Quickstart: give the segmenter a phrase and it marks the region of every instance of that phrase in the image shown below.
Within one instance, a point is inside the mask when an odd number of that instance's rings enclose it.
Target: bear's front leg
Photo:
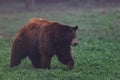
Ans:
[[[29,55],[29,59],[30,59],[34,68],[40,68],[41,64],[41,55],[38,53],[39,54]]]
[[[68,62],[67,66],[69,70],[73,68],[74,62],[74,60],[72,59]]]
[[[41,68],[46,69],[50,69],[51,57],[44,55],[42,55],[41,60]]]

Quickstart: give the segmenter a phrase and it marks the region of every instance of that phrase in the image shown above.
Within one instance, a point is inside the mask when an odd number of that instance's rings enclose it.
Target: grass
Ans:
[[[50,4],[46,6],[44,5],[37,6],[36,10],[32,12],[28,12],[24,10],[19,11],[14,7],[12,6],[17,6],[17,8],[20,8],[20,4],[19,6],[12,4],[10,8],[11,9],[10,11],[12,12],[7,12],[8,9],[9,11],[9,7],[4,8],[6,9],[5,12],[2,8],[6,6],[2,6],[0,9],[2,11],[0,14],[0,80],[120,80],[120,42],[119,44],[120,38],[120,9],[118,8],[108,8],[110,7],[104,8],[97,8],[86,9],[88,8],[83,9],[79,9],[79,5],[78,7],[72,7],[68,5],[62,4],[62,7],[61,4],[51,5]],[[18,29],[29,19],[33,17],[40,17],[61,22],[67,24],[74,26],[77,25],[79,26],[79,30],[77,32],[78,39],[79,41],[79,45],[73,48],[72,53],[73,51],[73,56],[75,61],[75,65],[73,69],[69,71],[70,70],[67,70],[65,65],[61,64],[55,57],[52,60],[51,69],[49,70],[39,69],[35,69],[33,68],[29,59],[25,59],[19,66],[12,69],[9,66],[10,59],[11,41]],[[19,13],[16,12],[18,11]]]

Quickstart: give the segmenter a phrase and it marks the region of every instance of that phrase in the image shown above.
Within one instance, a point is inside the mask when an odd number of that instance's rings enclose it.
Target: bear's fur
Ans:
[[[55,55],[57,56],[59,61],[68,66],[68,69],[72,69],[73,65],[74,65],[74,61],[71,55],[71,45],[76,45],[77,43],[76,35],[76,31],[78,27],[71,27],[54,21],[50,21],[42,19],[36,18],[32,18],[20,29],[16,35],[16,36],[13,42],[11,53],[10,67],[18,66],[24,58],[29,57],[32,63],[35,68],[46,68],[50,69],[51,58]]]

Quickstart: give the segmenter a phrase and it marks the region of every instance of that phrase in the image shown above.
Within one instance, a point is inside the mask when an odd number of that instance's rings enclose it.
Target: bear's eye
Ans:
[[[72,30],[70,30],[66,33],[67,37],[68,35],[70,39],[71,37],[71,39],[76,37],[76,32],[75,31],[71,29]]]

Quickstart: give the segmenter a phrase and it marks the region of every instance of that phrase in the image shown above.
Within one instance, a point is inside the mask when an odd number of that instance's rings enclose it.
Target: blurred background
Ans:
[[[98,27],[98,25],[92,25],[96,23],[102,24],[98,21],[101,19],[97,18],[100,16],[107,15],[108,12],[113,13],[113,15],[118,14],[119,10],[120,4],[120,0],[0,0],[0,33],[2,37],[3,33],[5,35],[9,35],[17,31],[19,28],[21,26],[31,18],[36,17],[45,18],[50,20],[54,20],[62,22],[66,24],[72,25],[72,26],[76,25],[80,26],[80,30],[84,32],[83,29],[83,27],[85,31],[86,29],[89,30],[89,28],[94,29],[93,27],[91,28],[90,26]],[[118,24],[119,21],[113,21],[117,24]],[[95,19],[93,20],[88,20],[90,19]],[[88,16],[88,17],[85,16],[89,15]],[[89,27],[88,25],[89,22]],[[103,29],[102,31],[104,32]],[[117,10],[118,12],[116,12]],[[86,31],[88,32],[90,31]],[[94,17],[95,16],[97,17]]]
[[[47,4],[54,4],[52,5],[59,3],[67,3],[67,5],[77,7],[75,6],[84,7],[91,7],[95,6],[93,7],[98,6],[96,7],[101,6],[119,6],[120,2],[119,0],[0,0],[0,6],[10,5],[8,6],[13,5],[14,5],[14,7],[18,7],[20,10],[20,6],[24,11],[24,9],[31,10],[35,7],[39,5],[43,5],[43,4],[47,6]],[[18,6],[15,6],[16,4]]]

